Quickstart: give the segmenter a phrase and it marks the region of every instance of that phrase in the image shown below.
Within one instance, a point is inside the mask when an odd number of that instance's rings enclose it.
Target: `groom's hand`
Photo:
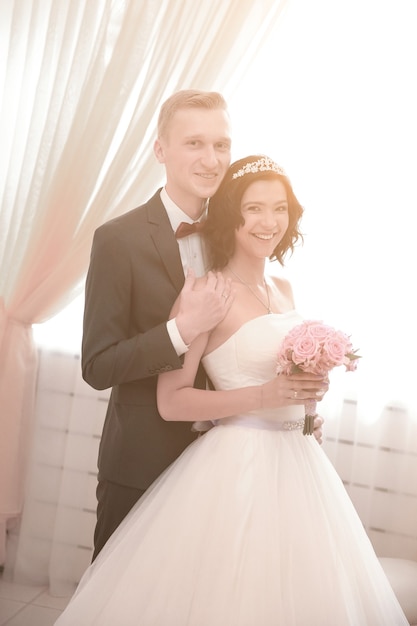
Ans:
[[[179,298],[179,309],[175,316],[178,330],[184,342],[189,345],[196,337],[213,329],[225,316],[229,310],[234,298],[230,280],[225,280],[221,272],[210,272],[204,277],[197,279],[191,269],[187,275],[184,285]]]

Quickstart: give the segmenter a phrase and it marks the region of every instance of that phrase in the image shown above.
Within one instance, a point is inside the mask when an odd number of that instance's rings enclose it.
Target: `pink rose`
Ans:
[[[295,364],[300,365],[312,361],[320,349],[320,343],[315,337],[307,335],[301,335],[300,337],[295,339],[293,346],[293,353],[292,358]]]
[[[340,332],[336,331],[325,340],[324,346],[324,350],[329,363],[333,366],[338,366],[344,364],[345,357],[349,343],[347,336]]]
[[[326,325],[321,322],[315,321],[306,321],[306,328],[309,334],[314,337],[320,341],[324,341],[333,331],[333,329]]]

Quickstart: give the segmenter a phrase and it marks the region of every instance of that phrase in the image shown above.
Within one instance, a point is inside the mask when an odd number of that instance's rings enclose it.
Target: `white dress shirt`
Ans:
[[[203,241],[199,234],[195,233],[188,236],[178,239],[179,250],[184,271],[185,276],[189,268],[193,269],[197,277],[203,276],[208,270],[207,257]],[[163,187],[160,196],[163,204],[167,212],[174,233],[181,222],[186,222],[192,224],[194,221],[172,201]],[[175,317],[167,322],[167,329],[174,347],[179,356],[187,351],[188,347],[184,342],[178,330],[175,319]],[[205,208],[197,221],[200,221],[206,217],[207,208]]]

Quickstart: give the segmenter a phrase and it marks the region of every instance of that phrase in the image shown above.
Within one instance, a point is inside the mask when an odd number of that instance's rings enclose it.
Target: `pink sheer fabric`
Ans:
[[[36,348],[33,342],[31,327],[7,317],[3,304],[0,310],[0,353],[2,357],[0,364],[0,404],[1,408],[0,419],[1,434],[0,479],[1,508],[0,515],[0,563],[5,563],[5,530],[7,518],[18,516],[22,508],[23,502],[25,472],[28,460],[28,447],[31,439],[33,407],[36,377],[37,355]]]
[[[80,293],[91,246],[92,233],[100,223],[141,203],[161,182],[162,171],[153,157],[152,147],[159,104],[176,89],[194,87],[222,90],[232,76],[236,80],[280,14],[286,0],[264,2],[261,9],[255,3],[217,0],[201,4],[190,0],[180,3],[172,0],[165,3],[122,1],[56,3],[52,0],[1,4],[0,56],[4,78],[0,134],[2,138],[0,254],[0,295],[2,299],[0,329],[0,445],[0,546],[4,546],[5,520],[22,512],[25,468],[29,452],[36,365],[36,357],[30,325],[47,320]]]

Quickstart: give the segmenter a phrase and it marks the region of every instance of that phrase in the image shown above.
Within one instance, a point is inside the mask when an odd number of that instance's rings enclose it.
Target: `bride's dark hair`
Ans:
[[[208,216],[204,226],[204,235],[208,245],[208,252],[212,269],[220,270],[226,266],[235,249],[235,230],[244,224],[244,219],[241,212],[241,201],[244,193],[251,183],[260,180],[280,180],[286,189],[289,212],[289,224],[286,233],[271,255],[270,260],[277,260],[283,265],[285,256],[288,251],[292,252],[297,241],[304,239],[299,229],[299,223],[303,213],[303,209],[294,193],[290,182],[283,169],[268,157],[264,155],[252,155],[236,161],[230,166],[218,190],[209,201]]]

